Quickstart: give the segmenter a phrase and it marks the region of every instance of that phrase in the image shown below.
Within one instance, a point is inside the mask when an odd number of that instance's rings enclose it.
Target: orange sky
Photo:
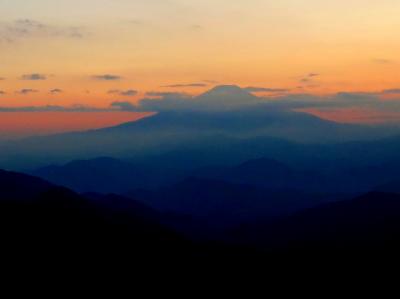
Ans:
[[[138,95],[129,99],[135,101],[146,92],[155,90],[188,92],[196,95],[208,88],[164,88],[160,86],[179,84],[202,83],[206,80],[227,84],[249,85],[273,88],[290,88],[294,94],[300,90],[315,93],[330,93],[340,91],[374,91],[399,87],[400,62],[397,57],[400,50],[400,18],[400,2],[396,0],[365,1],[357,0],[337,1],[303,0],[254,0],[235,2],[224,0],[183,0],[116,1],[112,3],[101,0],[59,0],[56,5],[48,0],[14,0],[0,3],[0,46],[1,64],[0,77],[7,79],[0,81],[0,89],[7,93],[0,97],[1,105],[83,104],[101,106],[107,105],[118,96],[107,94],[112,89],[132,89],[140,91]],[[120,80],[94,80],[93,75],[111,74],[121,76]],[[23,74],[36,74],[45,76],[46,80],[21,80]],[[22,95],[15,92],[22,89],[34,89],[39,92]],[[309,72],[320,74],[308,82],[302,81]],[[49,95],[49,89],[63,89],[63,94]]]
[[[289,89],[291,93],[330,94],[343,91],[376,92],[386,89],[400,88],[400,61],[398,57],[400,50],[400,0],[367,1],[363,0],[330,1],[326,0],[251,0],[243,1],[221,0],[151,0],[143,1],[121,0],[117,1],[95,0],[14,0],[0,2],[0,87],[0,107],[51,105],[67,106],[77,104],[107,108],[112,101],[136,102],[150,91],[200,93],[218,84],[236,84],[242,86]],[[112,75],[115,80],[99,80],[100,75]],[[137,95],[122,95],[126,90],[137,90]],[[182,85],[194,83],[205,85],[200,87],[186,87]],[[42,80],[29,80],[29,75],[39,75]],[[173,88],[165,85],[181,85]],[[118,89],[120,93],[108,93]],[[57,89],[61,92],[49,92]]]

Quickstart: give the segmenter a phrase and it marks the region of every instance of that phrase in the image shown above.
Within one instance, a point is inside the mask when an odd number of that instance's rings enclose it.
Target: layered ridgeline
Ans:
[[[103,262],[115,259],[120,255],[134,259],[140,257],[180,255],[191,252],[191,244],[184,238],[165,225],[166,218],[159,212],[137,201],[114,195],[103,195],[95,194],[81,195],[63,187],[57,186],[35,177],[13,172],[0,171],[0,222],[2,229],[3,254],[7,254],[26,259],[49,261],[55,258],[59,262],[97,260]]]
[[[352,253],[360,254],[377,250],[397,254],[400,244],[400,196],[396,194],[373,192],[348,200],[322,204],[314,203],[314,207],[296,212],[292,216],[285,213],[272,218],[260,215],[260,206],[250,199],[245,200],[245,195],[251,193],[253,200],[256,193],[245,186],[232,186],[219,182],[191,180],[147,196],[148,202],[158,206],[160,210],[156,210],[133,199],[115,195],[88,194],[82,195],[34,177],[12,172],[0,171],[0,223],[2,227],[3,252],[26,259],[54,260],[70,262],[93,260],[102,263],[107,261],[138,262],[153,261],[158,258],[167,259],[174,257],[181,261],[196,261],[200,257],[228,257],[243,258],[276,257],[275,253],[303,253],[315,258],[328,253],[344,253],[343,258]],[[284,205],[292,207],[305,201],[299,193],[282,195],[281,203],[269,201],[267,193],[263,199],[264,207]],[[214,198],[207,197],[201,189],[216,190]],[[217,228],[222,229],[221,234],[215,234]],[[212,238],[215,242],[209,243],[207,238]],[[174,214],[162,212],[174,210]],[[259,199],[263,196],[259,189]],[[242,220],[235,223],[231,219]]]
[[[233,146],[242,146],[248,141],[254,141],[252,146],[283,142],[281,138],[292,142],[323,143],[331,143],[375,138],[390,135],[393,131],[355,125],[346,125],[324,120],[306,113],[293,111],[286,106],[277,104],[278,101],[257,97],[236,86],[219,86],[199,96],[188,98],[145,99],[137,106],[124,107],[133,111],[154,111],[154,115],[138,121],[127,123],[114,127],[90,131],[31,138],[24,140],[0,143],[0,166],[20,169],[63,161],[101,156],[138,157],[164,154],[175,150],[222,151]]]
[[[231,238],[273,251],[283,251],[298,254],[306,254],[312,257],[321,255],[326,258],[326,252],[345,253],[344,257],[350,258],[352,253],[357,259],[366,252],[371,252],[375,253],[384,252],[386,256],[397,256],[400,245],[400,195],[391,193],[371,192],[349,200],[326,204],[302,211],[291,216],[272,223],[266,222],[257,222],[252,225],[239,228],[232,234]],[[383,256],[373,254],[369,256],[369,261],[381,260]],[[328,258],[337,258],[336,254]]]
[[[79,192],[93,192],[125,194],[138,189],[145,189],[152,191],[179,184],[190,179],[197,179],[206,181],[223,182],[233,186],[240,185],[263,190],[270,195],[282,192],[295,192],[331,195],[342,197],[372,191],[370,190],[396,191],[397,182],[400,177],[400,164],[398,158],[391,158],[386,155],[378,156],[371,161],[362,159],[358,161],[351,160],[351,156],[345,159],[339,151],[329,159],[318,156],[318,152],[310,149],[303,152],[299,150],[292,155],[286,163],[266,157],[246,160],[252,153],[250,148],[235,153],[235,149],[215,153],[180,151],[143,160],[123,160],[107,157],[84,160],[75,160],[65,164],[61,163],[35,169],[30,173],[53,183],[65,186]],[[293,148],[280,145],[276,142],[262,151],[272,156],[280,154],[293,152]],[[212,189],[201,190],[211,194],[216,190]],[[231,154],[230,163],[226,160]]]

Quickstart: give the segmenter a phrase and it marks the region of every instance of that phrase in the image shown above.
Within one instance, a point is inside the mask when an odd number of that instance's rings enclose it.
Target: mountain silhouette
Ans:
[[[298,171],[276,160],[267,158],[259,158],[246,161],[236,166],[230,167],[214,167],[201,169],[195,173],[195,175],[201,177],[221,180],[234,183],[259,186],[273,190],[295,189],[308,190],[324,190],[326,187],[326,182],[321,174],[310,171]]]
[[[311,145],[294,143],[279,139],[269,138],[259,138],[242,140],[217,137],[208,139],[204,144],[204,138],[195,144],[180,146],[168,152],[151,153],[147,156],[135,155],[127,159],[118,159],[107,157],[73,161],[65,164],[48,166],[27,172],[54,183],[65,186],[79,192],[122,193],[139,188],[152,189],[174,184],[188,177],[192,177],[229,182],[235,184],[253,185],[271,190],[295,189],[310,192],[362,194],[388,182],[395,181],[400,175],[397,149],[400,149],[400,144],[393,138],[390,147],[387,140],[372,142],[357,142],[333,145]],[[361,149],[365,147],[371,148],[367,153]]]
[[[27,200],[32,199],[51,188],[54,188],[55,186],[46,181],[36,177],[23,174],[15,172],[8,172],[0,169],[0,199],[15,200],[23,199]]]
[[[262,258],[278,253],[291,254],[310,254],[314,256],[330,253],[343,253],[379,251],[394,253],[400,249],[400,194],[373,192],[346,201],[336,201],[328,196],[302,193],[295,190],[273,191],[259,187],[205,179],[189,178],[177,184],[154,191],[137,190],[129,194],[130,198],[121,195],[92,193],[79,194],[63,187],[56,186],[38,178],[14,172],[0,171],[0,224],[2,228],[3,251],[10,256],[21,256],[25,259],[53,260],[62,258],[65,262],[89,260],[115,261],[170,259],[193,261],[201,257]],[[244,165],[251,168],[254,161]]]
[[[195,100],[196,102],[203,103],[201,104],[207,108],[203,109],[210,109],[213,107],[217,107],[221,109],[230,109],[239,107],[248,106],[260,103],[260,98],[257,97],[236,85],[221,85],[215,87],[208,91],[196,97]]]
[[[166,225],[162,214],[142,203],[121,196],[113,195],[83,196],[63,187],[58,187],[35,177],[0,170],[0,224],[2,228],[2,235],[3,249],[13,256],[20,254],[27,258],[32,257],[48,260],[64,256],[68,259],[96,259],[100,257],[105,261],[111,259],[135,257],[139,256],[148,257],[154,255],[155,257],[185,255],[191,253],[192,244]]]
[[[286,219],[278,221],[272,225],[258,223],[250,228],[242,229],[241,234],[244,239],[250,239],[258,245],[262,244],[269,250],[274,249],[279,251],[306,252],[311,254],[325,251],[336,252],[360,252],[379,250],[396,251],[400,245],[400,195],[380,192],[371,192],[354,199],[326,204],[300,212]]]
[[[341,142],[358,139],[369,139],[389,134],[385,130],[353,125],[346,125],[324,120],[306,113],[277,109],[272,106],[264,99],[256,97],[236,86],[219,86],[208,92],[189,100],[180,100],[178,106],[163,110],[156,110],[154,115],[140,120],[119,125],[114,127],[95,130],[32,138],[4,143],[0,145],[0,163],[2,167],[23,169],[36,167],[90,157],[110,156],[119,157],[147,156],[156,154],[167,153],[178,148],[193,147],[203,149],[210,145],[211,140],[220,140],[219,143],[227,139],[281,138],[298,142],[312,142],[316,143]],[[168,100],[160,100],[159,103],[168,103]]]
[[[303,209],[315,206],[323,202],[328,202],[336,197],[323,194],[302,193],[296,190],[271,190],[260,187],[242,184],[236,184],[218,180],[204,179],[191,177],[177,184],[159,189],[154,191],[148,191],[140,190],[132,191],[127,195],[161,211],[174,213],[191,216],[206,223],[211,227],[218,228],[223,228],[232,227],[241,223],[251,222],[260,218],[272,220],[282,217]]]
[[[400,194],[400,181],[398,180],[394,181],[392,181],[388,183],[384,184],[381,185],[375,188],[373,188],[377,191],[392,193],[396,193]]]
[[[93,159],[73,161],[61,166],[49,166],[33,171],[32,174],[52,182],[72,189],[79,192],[121,193],[126,191],[135,187],[146,187],[149,179],[149,173],[145,171],[142,167],[121,160],[105,157]]]

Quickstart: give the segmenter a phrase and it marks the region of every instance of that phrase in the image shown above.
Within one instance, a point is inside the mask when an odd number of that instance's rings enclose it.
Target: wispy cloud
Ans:
[[[47,76],[43,74],[35,73],[31,74],[25,74],[21,76],[21,80],[40,81],[38,80],[47,80]]]
[[[191,29],[195,31],[199,31],[204,30],[204,26],[198,24],[194,24],[190,26],[190,30]]]
[[[5,95],[7,93],[5,91],[1,90],[0,91],[0,95]]]
[[[299,79],[299,83],[300,85],[301,86],[297,87],[301,89],[306,87],[311,88],[317,87],[320,85],[316,84],[315,85],[316,79],[321,76],[319,73],[314,72],[310,72]]]
[[[15,92],[22,95],[27,95],[32,93],[36,93],[39,92],[39,91],[35,89],[25,88],[23,89],[21,89]]]
[[[108,74],[105,74],[101,75],[95,75],[91,77],[96,80],[107,81],[114,81],[121,80],[122,78],[122,77],[118,75]]]
[[[108,107],[102,108],[84,105],[85,104],[76,104],[69,106],[50,105],[38,106],[28,106],[12,107],[8,107],[0,106],[0,112],[89,112],[87,113],[94,112],[104,112],[127,111],[132,111],[134,110],[129,108],[135,107],[131,103],[127,102],[114,102]]]
[[[188,96],[187,94],[183,93],[170,92],[166,92],[150,91],[152,92],[147,92],[146,95],[148,97],[154,97],[175,98],[187,98]]]
[[[45,106],[34,106],[12,107],[0,107],[0,112],[91,112],[104,111],[104,109],[99,109],[82,105],[75,105],[67,107],[61,106],[56,106],[49,105]]]
[[[130,102],[122,101],[117,101],[110,104],[111,109],[112,108],[115,108],[122,111],[133,111],[137,110],[137,107],[131,103]]]
[[[31,19],[20,19],[10,22],[4,22],[0,23],[0,41],[12,43],[22,40],[33,38],[62,38],[79,39],[85,37],[87,34],[86,30],[82,27],[76,26],[61,26],[43,23],[39,21]]]
[[[206,79],[202,81],[209,84],[218,84],[219,82],[215,80]]]
[[[372,63],[385,65],[389,64],[393,64],[396,62],[394,61],[389,59],[381,58],[375,58],[370,61],[374,62]]]
[[[369,109],[374,111],[387,112],[400,112],[400,100],[385,100],[380,96],[386,94],[386,90],[381,92],[374,93],[358,92],[341,92],[327,96],[319,96],[308,94],[283,96],[273,101],[269,101],[268,104],[271,107],[286,110],[311,109],[317,109],[321,111],[328,111],[336,109]]]
[[[396,89],[388,89],[383,91],[384,94],[399,94],[400,96],[400,88]]]
[[[54,88],[56,89],[51,89],[50,92],[52,94],[56,94],[63,93],[63,90],[62,89]]]
[[[138,91],[133,89],[123,90],[116,89],[108,91],[108,94],[116,94],[122,96],[134,96],[138,94]]]
[[[187,84],[179,84],[165,85],[160,87],[173,88],[177,88],[194,87],[206,87],[209,85],[205,83],[191,83]]]
[[[289,89],[277,88],[272,88],[256,87],[251,86],[243,88],[245,91],[253,93],[264,93],[262,92],[269,93],[282,93],[290,91]]]

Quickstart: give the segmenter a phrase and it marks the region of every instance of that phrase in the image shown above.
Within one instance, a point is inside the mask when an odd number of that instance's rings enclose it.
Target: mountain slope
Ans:
[[[0,169],[0,199],[14,200],[25,199],[32,199],[51,188],[54,188],[55,186],[48,182],[39,178],[15,172],[8,172]]]
[[[337,198],[334,196],[329,196],[322,194],[303,193],[295,190],[271,190],[264,188],[255,186],[240,184],[236,184],[218,180],[202,179],[193,177],[185,180],[177,184],[154,191],[148,191],[138,190],[130,192],[128,195],[149,205],[161,211],[188,215],[207,223],[210,227],[219,228],[225,228],[252,221],[261,218],[270,220],[289,215],[297,211],[317,205],[323,202],[327,202]]]
[[[295,170],[285,164],[273,159],[265,158],[259,158],[246,161],[236,166],[230,167],[225,167],[203,168],[194,173],[195,176],[206,178],[221,180],[234,183],[258,186],[274,190],[294,189],[311,191],[312,190],[323,190],[327,188],[326,182],[322,175],[309,171],[301,171]]]
[[[376,191],[384,192],[395,193],[400,194],[400,181],[398,180],[396,181],[392,181],[388,183],[381,185],[375,188]]]
[[[301,212],[271,225],[259,223],[236,233],[254,244],[261,245],[268,249],[315,253],[319,251],[346,252],[362,252],[374,250],[397,250],[400,246],[400,195],[387,193],[372,192],[351,200],[327,204]]]
[[[2,242],[8,246],[2,248],[13,255],[26,251],[28,247],[30,252],[23,252],[24,256],[31,256],[41,257],[47,260],[54,258],[88,259],[101,258],[105,261],[118,257],[134,258],[140,255],[147,257],[153,255],[157,257],[184,254],[190,252],[191,244],[178,234],[163,224],[163,216],[158,212],[136,201],[118,196],[84,197],[64,188],[55,186],[30,176],[0,171],[0,224],[2,228]]]
[[[120,193],[135,187],[146,187],[150,174],[144,171],[140,166],[116,159],[103,157],[105,158],[99,158],[87,160],[79,160],[71,162],[61,166],[49,166],[33,171],[32,174],[57,184],[65,186],[79,192]]]

